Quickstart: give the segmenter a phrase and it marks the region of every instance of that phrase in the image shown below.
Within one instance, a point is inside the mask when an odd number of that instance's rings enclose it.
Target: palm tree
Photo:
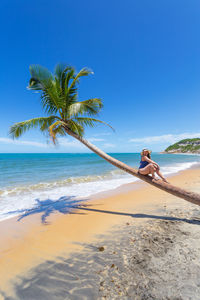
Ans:
[[[133,175],[150,184],[169,193],[182,198],[192,203],[200,205],[200,195],[182,189],[159,180],[154,180],[149,176],[138,174],[137,170],[110,156],[85,139],[83,138],[85,126],[93,127],[98,123],[109,125],[101,120],[94,118],[100,111],[103,106],[101,99],[97,98],[94,98],[83,101],[78,101],[78,86],[80,78],[93,73],[90,69],[84,68],[77,73],[73,67],[63,64],[58,64],[55,69],[54,75],[47,69],[38,65],[31,65],[30,70],[31,78],[29,84],[28,89],[39,92],[42,106],[47,116],[45,117],[40,117],[13,124],[10,129],[10,135],[14,138],[18,138],[24,133],[32,128],[39,128],[43,132],[47,132],[55,144],[57,140],[57,137],[69,135],[75,138],[95,153],[113,165],[132,175]]]

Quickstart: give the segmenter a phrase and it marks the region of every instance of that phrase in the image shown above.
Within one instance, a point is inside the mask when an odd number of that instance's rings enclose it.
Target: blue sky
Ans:
[[[200,0],[184,1],[186,0],[151,1],[147,0],[101,1],[36,0],[32,2],[26,0],[14,1],[1,0],[0,9],[1,45],[0,49],[1,65],[0,80],[1,84],[0,95],[1,102],[0,119],[0,152],[87,152],[88,150],[70,138],[60,139],[60,146],[56,148],[46,143],[46,138],[37,131],[31,131],[18,140],[13,142],[8,136],[9,126],[15,122],[43,115],[38,95],[26,89],[29,78],[29,64],[42,64],[53,71],[57,62],[65,62],[73,65],[78,70],[86,65],[94,71],[94,75],[81,80],[80,87],[80,100],[96,97],[103,98],[104,108],[100,116],[102,120],[109,122],[116,129],[115,133],[111,132],[108,128],[101,126],[86,131],[86,136],[96,145],[109,152],[136,152],[144,147],[148,147],[154,151],[160,151],[170,144],[182,138],[200,136],[200,120],[199,116],[200,106]]]

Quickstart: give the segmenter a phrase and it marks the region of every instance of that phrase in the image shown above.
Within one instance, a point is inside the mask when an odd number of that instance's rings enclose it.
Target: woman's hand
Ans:
[[[156,163],[154,164],[157,169],[160,170],[160,166]]]
[[[150,159],[146,156],[144,156],[145,161],[146,161],[153,164],[158,170],[160,169],[159,165],[154,161]]]

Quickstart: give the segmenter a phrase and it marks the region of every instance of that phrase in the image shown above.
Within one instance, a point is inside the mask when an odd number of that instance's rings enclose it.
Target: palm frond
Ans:
[[[74,86],[70,91],[69,88],[70,82],[74,80],[75,76],[75,69],[71,66],[69,66],[65,64],[58,64],[55,69],[55,81],[56,85],[57,93],[62,100],[62,108],[63,112],[65,112],[67,107],[72,103],[74,103],[76,100],[77,102],[77,87]]]
[[[74,85],[79,82],[79,78],[84,76],[88,76],[89,74],[93,74],[93,71],[85,67],[86,68],[82,68],[75,77],[71,84],[70,88],[69,86],[69,91],[72,87],[73,88]]]
[[[57,126],[57,127],[53,129],[53,136],[51,136],[54,144],[58,143],[57,142],[57,137],[60,136],[66,136],[67,134],[65,130],[62,126]]]
[[[84,127],[78,122],[76,121],[78,120],[73,120],[71,119],[67,121],[67,127],[74,132],[80,136],[83,136],[84,132]]]
[[[114,131],[115,131],[113,127],[107,123],[103,121],[93,118],[87,117],[77,117],[73,119],[79,124],[84,127],[85,126],[93,127],[97,124],[95,123],[100,123],[105,125],[109,127]]]
[[[70,86],[69,88],[70,82],[74,80],[76,76],[75,73],[75,68],[71,66],[63,73],[63,79],[62,77],[63,82],[63,86],[64,84],[66,90],[66,87],[69,91]]]
[[[67,65],[63,63],[58,63],[60,64],[57,64],[55,68],[54,75],[55,75],[54,78],[56,85],[57,92],[60,98],[61,97],[62,97],[64,93],[63,94],[62,81],[63,75],[68,67]]]
[[[77,99],[78,90],[76,86],[70,89],[69,86],[70,86],[70,82],[74,80],[75,76],[75,70],[72,66],[71,68],[67,70],[67,72],[63,74],[62,85],[63,94],[65,95],[66,106],[64,107],[68,107],[74,100],[73,100],[75,96]]]
[[[38,90],[42,91],[50,87],[53,79],[53,76],[50,71],[46,68],[39,65],[31,65],[29,68],[31,76],[31,80],[30,78],[28,89],[34,90]]]
[[[59,63],[61,64],[57,64],[55,68],[55,80],[59,83],[62,90],[64,92],[66,87],[68,87],[69,82],[70,78],[72,81],[75,77],[75,69],[73,67],[63,63]]]
[[[41,95],[40,97],[41,99],[42,106],[44,110],[47,114],[56,114],[59,110],[57,105],[55,105],[55,101],[53,100],[52,99],[52,94],[48,91],[44,91]]]
[[[30,78],[28,89],[40,91],[43,109],[48,113],[55,113],[59,112],[61,116],[61,109],[63,105],[63,100],[64,100],[61,96],[61,92],[60,87],[56,82],[54,79],[53,75],[45,68],[39,65],[31,65],[30,67],[31,79]]]
[[[13,138],[18,138],[23,134],[29,130],[33,128],[40,128],[40,129],[42,132],[47,130],[48,128],[57,118],[56,116],[51,116],[47,117],[41,117],[28,120],[21,122],[16,123],[11,126],[9,131],[9,135]]]
[[[68,117],[75,117],[75,116],[87,114],[88,115],[97,115],[100,111],[103,106],[102,100],[98,98],[91,98],[93,99],[84,100],[86,101],[72,103],[68,108]]]
[[[56,78],[60,81],[60,84],[62,79],[63,73],[67,70],[65,69],[70,68],[69,66],[63,63],[60,63],[56,65],[54,73]]]
[[[49,128],[49,135],[51,136],[54,143],[55,145],[56,137],[56,136],[59,131],[60,134],[61,132],[63,136],[64,134],[64,126],[66,125],[63,121],[59,120],[57,121],[50,126],[49,126],[48,130]]]

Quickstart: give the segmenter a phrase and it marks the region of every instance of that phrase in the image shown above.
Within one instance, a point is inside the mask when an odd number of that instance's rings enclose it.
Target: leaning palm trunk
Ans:
[[[97,98],[91,98],[87,100],[81,101],[78,100],[78,89],[79,79],[92,73],[92,71],[86,68],[81,69],[77,74],[73,67],[67,65],[57,64],[54,75],[45,68],[38,65],[34,65],[30,66],[31,78],[29,82],[29,89],[40,92],[42,107],[49,116],[36,118],[13,124],[10,129],[10,135],[14,138],[18,138],[24,133],[30,129],[39,127],[42,132],[48,132],[55,143],[57,136],[65,136],[66,133],[80,141],[82,143],[95,153],[113,165],[130,174],[162,190],[195,204],[200,205],[200,195],[187,191],[164,182],[160,180],[155,180],[150,177],[139,174],[137,170],[108,155],[86,140],[82,137],[84,133],[84,128],[88,126],[93,127],[98,123],[109,125],[103,121],[94,118],[100,111],[103,106],[101,99]]]
[[[142,180],[152,185],[173,195],[184,199],[192,203],[200,206],[200,194],[194,193],[180,188],[172,185],[161,180],[155,180],[150,177],[151,176],[143,175],[139,174],[137,169],[135,169],[116,159],[107,154],[91,143],[83,138],[72,131],[68,129],[66,129],[67,133],[71,136],[78,140],[95,153],[116,167],[132,175],[137,177]]]

